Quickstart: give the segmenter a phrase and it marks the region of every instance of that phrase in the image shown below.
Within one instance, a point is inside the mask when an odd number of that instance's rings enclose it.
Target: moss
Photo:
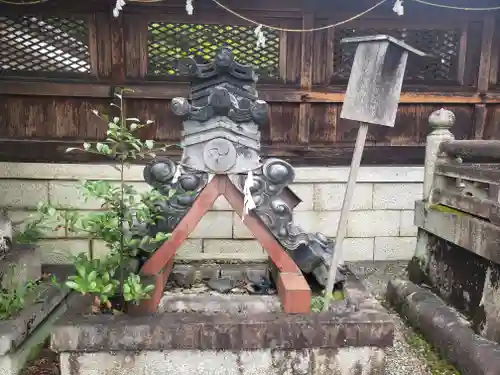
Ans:
[[[443,213],[453,214],[454,215],[465,215],[467,214],[459,210],[446,206],[439,204],[429,205],[429,209],[431,209],[439,211]]]
[[[405,334],[406,342],[425,360],[427,364],[432,375],[460,375],[459,371],[442,359],[438,352],[419,334],[414,332]]]
[[[311,299],[311,311],[314,312],[319,312],[323,311],[323,309],[325,301],[325,297],[322,295],[316,295],[318,296],[313,296]],[[343,290],[336,290],[332,293],[331,298],[331,302],[344,300],[345,296]]]

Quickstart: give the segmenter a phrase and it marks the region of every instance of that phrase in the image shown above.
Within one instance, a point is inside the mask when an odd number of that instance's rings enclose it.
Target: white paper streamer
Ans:
[[[253,179],[253,172],[250,170],[248,173],[247,178],[246,178],[243,190],[244,198],[244,206],[242,216],[241,218],[243,222],[244,221],[244,217],[251,211],[256,208],[256,205],[254,201],[250,190],[253,185],[254,180]]]
[[[393,7],[393,11],[399,16],[403,16],[404,14],[403,0],[396,0]]]
[[[115,6],[115,7],[113,10],[113,14],[116,19],[119,16],[120,12],[126,4],[125,0],[117,0]]]
[[[188,15],[193,15],[194,11],[193,0],[186,0],[186,3],[185,8]]]
[[[258,25],[254,30],[254,33],[257,39],[256,42],[256,47],[257,49],[264,48],[266,44],[266,39],[264,34],[262,30],[262,25]]]
[[[175,183],[176,183],[181,175],[182,171],[181,173],[181,167],[182,166],[178,165],[176,166],[176,170],[173,177],[172,182]]]

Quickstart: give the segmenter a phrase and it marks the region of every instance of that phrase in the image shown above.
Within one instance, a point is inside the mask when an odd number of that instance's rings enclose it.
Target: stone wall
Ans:
[[[413,223],[415,201],[422,198],[423,167],[366,166],[361,168],[354,196],[354,207],[349,219],[344,250],[344,261],[369,260],[410,259],[415,251],[416,229]],[[62,208],[91,211],[99,209],[99,202],[85,202],[77,190],[80,180],[104,179],[113,181],[118,179],[118,172],[109,166],[81,164],[0,163],[0,206],[10,206],[11,216],[14,221],[26,218],[39,201],[47,201]],[[178,254],[179,259],[236,259],[254,261],[266,258],[266,254],[222,197],[216,203],[213,210],[202,220]],[[296,179],[291,188],[302,199],[302,203],[296,208],[295,221],[309,231],[320,231],[331,237],[335,237],[346,183],[349,171],[349,167],[309,167],[297,169]],[[90,243],[83,235],[68,235],[63,230],[47,233],[41,244],[43,260],[47,263],[67,263],[71,256],[83,251],[89,251]],[[149,188],[142,180],[142,166],[132,166],[125,174],[127,181],[139,190]],[[95,256],[103,255],[107,249],[97,240],[91,245]]]

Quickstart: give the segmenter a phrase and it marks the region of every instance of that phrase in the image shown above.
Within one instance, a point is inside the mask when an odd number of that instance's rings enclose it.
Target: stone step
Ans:
[[[218,314],[222,313],[231,314],[253,314],[267,312],[282,312],[280,299],[276,296],[233,295],[229,294],[225,295],[216,294],[200,295],[182,295],[184,294],[173,295],[169,294],[164,296],[160,302],[159,308],[159,312],[167,312],[171,313],[186,312],[194,312],[206,315]]]

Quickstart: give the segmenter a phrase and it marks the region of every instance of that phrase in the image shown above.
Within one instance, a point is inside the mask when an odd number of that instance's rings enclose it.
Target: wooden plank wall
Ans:
[[[271,104],[271,123],[261,129],[264,155],[286,158],[296,165],[347,165],[350,161],[357,128],[354,124],[339,118],[346,82],[333,76],[338,40],[343,27],[373,31],[399,28],[432,29],[452,29],[460,31],[460,46],[454,80],[408,82],[404,85],[396,126],[392,128],[371,126],[363,164],[423,164],[425,138],[428,131],[427,118],[432,111],[445,106],[456,113],[456,123],[452,131],[458,139],[497,139],[500,135],[500,83],[498,79],[500,35],[497,12],[454,12],[408,4],[404,17],[397,17],[391,10],[392,4],[387,4],[357,21],[335,28],[312,33],[279,32],[279,78],[265,79],[257,86],[261,97]],[[116,19],[111,16],[112,3],[90,0],[69,5],[50,3],[25,7],[0,7],[0,14],[19,15],[72,16],[87,21],[91,71],[87,74],[70,76],[63,74],[28,74],[3,71],[0,75],[0,161],[58,162],[92,161],[87,155],[66,154],[64,150],[75,143],[103,138],[106,126],[91,114],[92,108],[107,112],[114,88],[125,86],[135,90],[126,99],[127,115],[154,120],[156,124],[142,135],[174,145],[180,140],[181,121],[171,114],[169,106],[172,97],[188,95],[188,84],[180,79],[161,79],[148,77],[148,22],[157,22],[246,25],[247,23],[214,6],[210,1],[198,2],[194,16],[187,16],[183,0],[172,0],[167,3],[137,6],[127,5],[123,17]],[[338,0],[333,2],[297,0],[265,1],[224,0],[225,4],[259,22],[290,28],[308,28],[326,25],[345,19],[372,5],[373,1],[346,2]],[[178,157],[179,151],[174,146],[168,154]]]

